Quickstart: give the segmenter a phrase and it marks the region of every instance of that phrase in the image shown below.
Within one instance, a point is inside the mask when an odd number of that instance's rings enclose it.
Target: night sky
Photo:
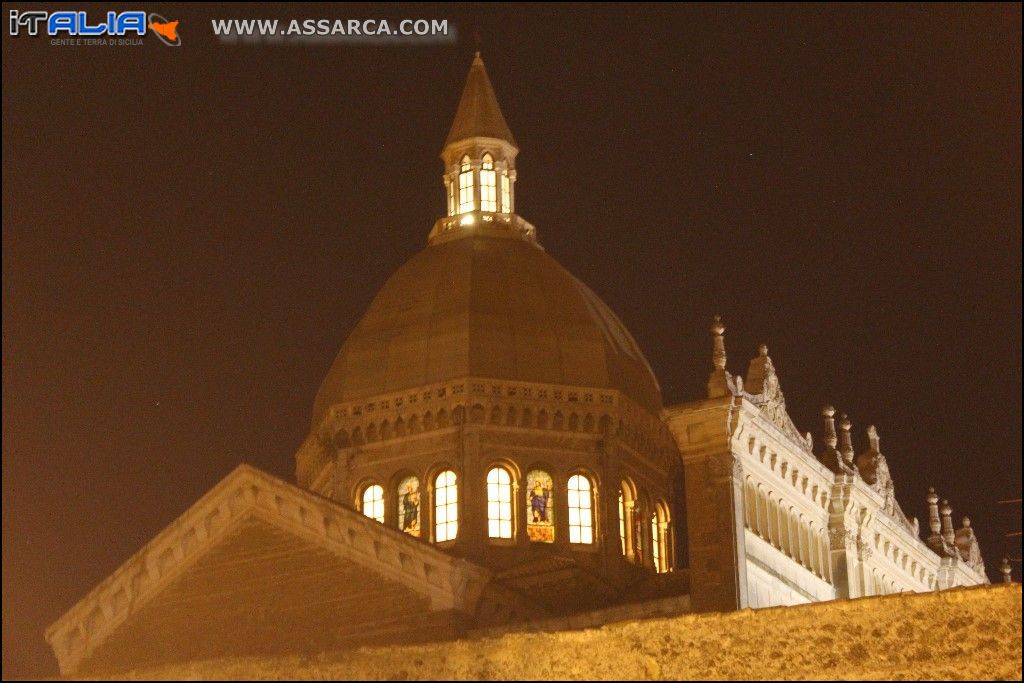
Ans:
[[[376,7],[199,8],[154,4],[144,8],[181,21],[182,47],[55,47],[45,38],[3,38],[3,676],[56,673],[42,630],[243,460],[291,481],[294,453],[308,430],[314,393],[339,348],[385,280],[419,249],[443,208],[441,150],[473,55],[475,30],[505,115],[519,143],[517,206],[549,253],[602,297],[632,331],[659,378],[667,405],[701,397],[711,365],[710,317],[724,316],[730,371],[744,373],[760,342],[767,342],[796,425],[821,440],[820,407],[829,402],[852,417],[857,452],[866,448],[866,425],[877,424],[902,506],[926,527],[925,490],[930,484],[973,521],[992,578],[1003,554],[1019,557],[1020,507],[995,504],[1021,495],[1021,5],[992,6]],[[227,47],[213,40],[208,18],[283,17],[448,18],[461,32],[456,43],[419,46]]]

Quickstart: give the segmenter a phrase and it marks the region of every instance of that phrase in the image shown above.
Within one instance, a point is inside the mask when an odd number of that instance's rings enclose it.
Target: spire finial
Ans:
[[[941,523],[942,531],[942,537],[948,545],[953,545],[955,541],[955,531],[953,527],[951,516],[953,511],[947,499],[943,499],[939,511],[942,517]]]
[[[766,343],[761,343],[758,348],[758,352],[760,356],[765,357],[768,355],[768,347]]]
[[[852,442],[852,436],[850,432],[852,425],[847,415],[843,414],[841,418],[840,426],[841,430],[841,444],[840,451],[846,464],[852,464],[854,456],[854,448]]]
[[[724,335],[725,327],[722,321],[721,316],[716,314],[714,317],[710,330],[713,336],[713,365],[716,370],[725,370],[727,359],[724,340]]]
[[[1012,582],[1012,567],[1009,558],[1004,557],[1000,567],[1000,571],[1002,575],[1002,581],[1007,584]]]
[[[929,487],[926,499],[929,512],[929,528],[931,532],[929,539],[929,543],[934,543],[939,537],[941,529],[941,524],[938,506],[939,496],[933,487]]]
[[[880,439],[875,425],[870,425],[867,429],[867,433],[870,449],[876,453],[880,452]]]
[[[834,407],[830,405],[826,405],[822,410],[822,415],[824,419],[824,442],[828,449],[834,449],[838,442],[835,427],[834,416],[836,411]]]

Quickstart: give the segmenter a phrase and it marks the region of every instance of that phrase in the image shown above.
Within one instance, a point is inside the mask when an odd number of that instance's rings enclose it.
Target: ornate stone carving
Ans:
[[[763,344],[759,347],[759,355],[750,361],[743,394],[756,405],[766,417],[784,433],[791,438],[796,445],[807,453],[811,453],[807,440],[799,431],[788,414],[784,395],[775,368],[768,354],[767,346]]]
[[[834,527],[829,529],[828,533],[830,546],[833,550],[846,549],[848,544],[852,543],[855,537],[851,532],[841,527]]]

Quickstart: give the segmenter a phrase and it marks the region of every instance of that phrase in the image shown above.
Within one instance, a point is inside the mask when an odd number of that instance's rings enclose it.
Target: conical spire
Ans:
[[[495,138],[516,146],[515,141],[502,113],[482,59],[477,51],[472,63],[453,123],[445,143],[446,146],[461,140],[478,137]]]

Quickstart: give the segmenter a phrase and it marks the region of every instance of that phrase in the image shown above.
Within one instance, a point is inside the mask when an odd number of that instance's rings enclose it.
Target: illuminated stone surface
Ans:
[[[199,662],[133,671],[122,677],[132,679],[361,679],[396,680],[603,679],[607,680],[768,679],[944,679],[1021,680],[1021,586],[1013,584],[918,594],[891,595],[784,608],[693,615],[616,623],[597,629],[548,633],[512,633],[504,636],[418,646],[374,648],[309,657],[235,659]]]

